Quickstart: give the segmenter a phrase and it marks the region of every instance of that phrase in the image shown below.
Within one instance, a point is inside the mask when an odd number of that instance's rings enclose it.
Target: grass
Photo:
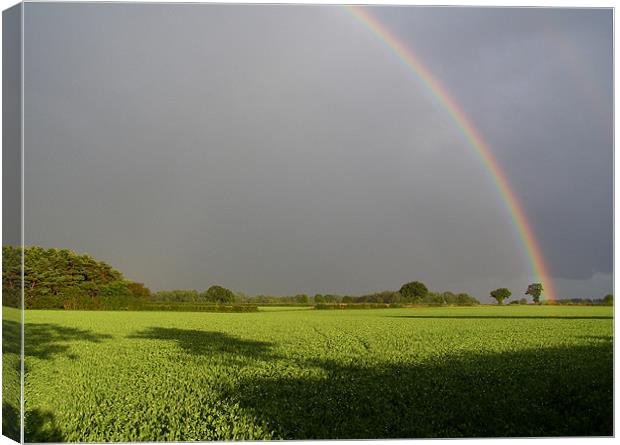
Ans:
[[[612,435],[613,308],[605,307],[486,307],[383,309],[358,311],[270,310],[253,313],[90,312],[34,311],[26,312],[26,441],[52,441],[126,441],[345,438],[555,436]]]
[[[19,415],[21,403],[21,381],[20,377],[21,367],[21,315],[19,310],[2,307],[2,314],[3,333],[2,338],[2,434],[16,441],[20,441],[20,434]]]

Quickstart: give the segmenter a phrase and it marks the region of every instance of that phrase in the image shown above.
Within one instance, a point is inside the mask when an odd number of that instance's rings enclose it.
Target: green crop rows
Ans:
[[[17,309],[2,307],[2,313],[3,323],[2,346],[2,434],[16,441],[20,442],[20,436],[19,413],[21,402],[21,380],[20,376],[21,368],[21,338],[20,334],[21,314]]]
[[[353,311],[277,310],[263,309],[256,313],[26,311],[26,441],[134,441],[305,438],[346,438],[612,435],[612,307],[503,307],[376,309]],[[15,327],[5,318],[5,330]]]

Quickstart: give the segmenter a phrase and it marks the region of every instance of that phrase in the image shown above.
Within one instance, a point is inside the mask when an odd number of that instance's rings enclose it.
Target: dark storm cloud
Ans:
[[[383,44],[339,7],[89,4],[30,4],[26,5],[25,208],[27,243],[68,247],[92,253],[153,288],[204,288],[215,282],[250,293],[339,292],[357,293],[397,287],[404,281],[421,278],[433,288],[465,290],[484,296],[490,288],[509,283],[517,288],[526,284],[531,272],[489,175],[445,114]],[[568,297],[587,289],[605,293],[611,288],[611,120],[604,102],[611,97],[611,12],[574,11],[382,8],[377,16],[413,48],[455,96],[489,142],[523,202],[552,270]],[[553,53],[556,37],[544,31],[552,21],[554,33],[568,32],[572,38],[567,57]],[[582,54],[588,66],[574,74],[567,60]],[[598,79],[590,92],[578,76]]]

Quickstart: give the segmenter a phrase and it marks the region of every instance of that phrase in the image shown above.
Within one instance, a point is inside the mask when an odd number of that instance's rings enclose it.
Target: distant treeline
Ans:
[[[608,306],[613,306],[613,294],[609,294],[604,297],[599,299],[585,298],[560,299],[543,301],[539,304],[544,305],[567,305],[590,306],[595,306],[599,305]],[[528,304],[527,299],[523,298],[517,300],[513,300],[508,303],[511,305],[523,305]]]
[[[326,304],[386,304],[390,305],[401,304],[464,305],[477,305],[481,303],[478,300],[470,295],[465,293],[456,294],[451,292],[433,292],[427,291],[421,295],[404,295],[399,291],[383,291],[359,296],[328,294],[318,294],[311,296],[300,294],[293,296],[269,296],[265,295],[249,296],[242,294],[236,294],[236,301],[240,302],[260,305],[279,304],[313,305]]]
[[[398,291],[389,290],[362,295],[317,294],[313,296],[302,294],[287,296],[258,295],[252,296],[242,293],[235,293],[224,287],[215,284],[204,291],[190,290],[165,290],[152,293],[144,284],[128,280],[119,272],[104,262],[96,260],[90,256],[78,254],[70,250],[31,246],[24,249],[24,283],[25,307],[29,309],[133,310],[207,311],[230,312],[247,312],[257,310],[257,305],[281,305],[314,306],[318,309],[390,307],[401,307],[405,305],[425,305],[440,306],[444,305],[467,306],[480,305],[478,299],[466,293],[432,292],[422,282],[414,281],[402,285]],[[20,302],[21,258],[21,248],[3,245],[3,305],[18,307]],[[608,295],[601,299],[578,298],[542,302],[542,304],[571,305],[613,305],[613,295]],[[490,293],[500,304],[512,294],[508,289],[500,288]],[[535,303],[539,301],[542,285],[538,283],[529,286],[526,293],[532,295]],[[510,301],[510,304],[528,304],[526,297]]]
[[[148,301],[155,302],[182,303],[180,302],[191,303],[231,303],[235,302],[235,296],[233,292],[219,285],[214,285],[202,293],[195,290],[170,290],[160,291],[153,293],[148,297]]]
[[[596,305],[613,306],[613,295],[608,293],[605,297],[600,299],[584,298],[561,299],[545,301],[541,304],[548,305],[574,305],[589,306]]]
[[[478,305],[479,301],[466,293],[430,292],[422,282],[405,283],[398,291],[384,291],[359,296],[328,294],[281,296],[235,294],[230,290],[218,285],[213,285],[204,291],[190,290],[169,290],[152,292],[143,284],[126,279],[120,272],[104,262],[96,260],[89,255],[76,253],[68,249],[45,248],[32,246],[24,248],[24,282],[25,308],[30,309],[122,310],[222,311],[235,312],[255,311],[258,305],[326,305],[319,308],[329,308],[334,304],[360,308],[371,307],[393,307],[408,304],[451,305]],[[20,302],[21,258],[21,247],[3,246],[3,305],[18,307]]]
[[[179,302],[175,303],[157,302],[146,302],[140,306],[137,310],[146,311],[165,311],[188,312],[258,312],[258,306],[246,304],[223,304],[201,303],[187,303]]]
[[[370,309],[393,308],[399,308],[404,306],[399,303],[319,303],[315,305],[315,309],[320,310],[328,310],[361,309]]]

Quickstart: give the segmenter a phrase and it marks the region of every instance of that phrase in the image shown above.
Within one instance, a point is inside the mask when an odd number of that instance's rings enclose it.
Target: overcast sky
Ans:
[[[506,285],[519,295],[535,277],[492,178],[449,117],[414,76],[379,39],[341,7],[324,6],[65,4],[28,3],[25,7],[25,243],[74,249],[107,261],[132,279],[144,282],[152,289],[205,288],[214,283],[251,294],[334,293],[357,294],[400,287],[403,282],[419,279],[435,290],[467,291],[486,301],[489,290]],[[601,297],[612,290],[613,232],[612,11],[603,10],[382,7],[368,10],[420,57],[430,72],[444,85],[488,143],[518,197],[536,235],[560,297]]]

